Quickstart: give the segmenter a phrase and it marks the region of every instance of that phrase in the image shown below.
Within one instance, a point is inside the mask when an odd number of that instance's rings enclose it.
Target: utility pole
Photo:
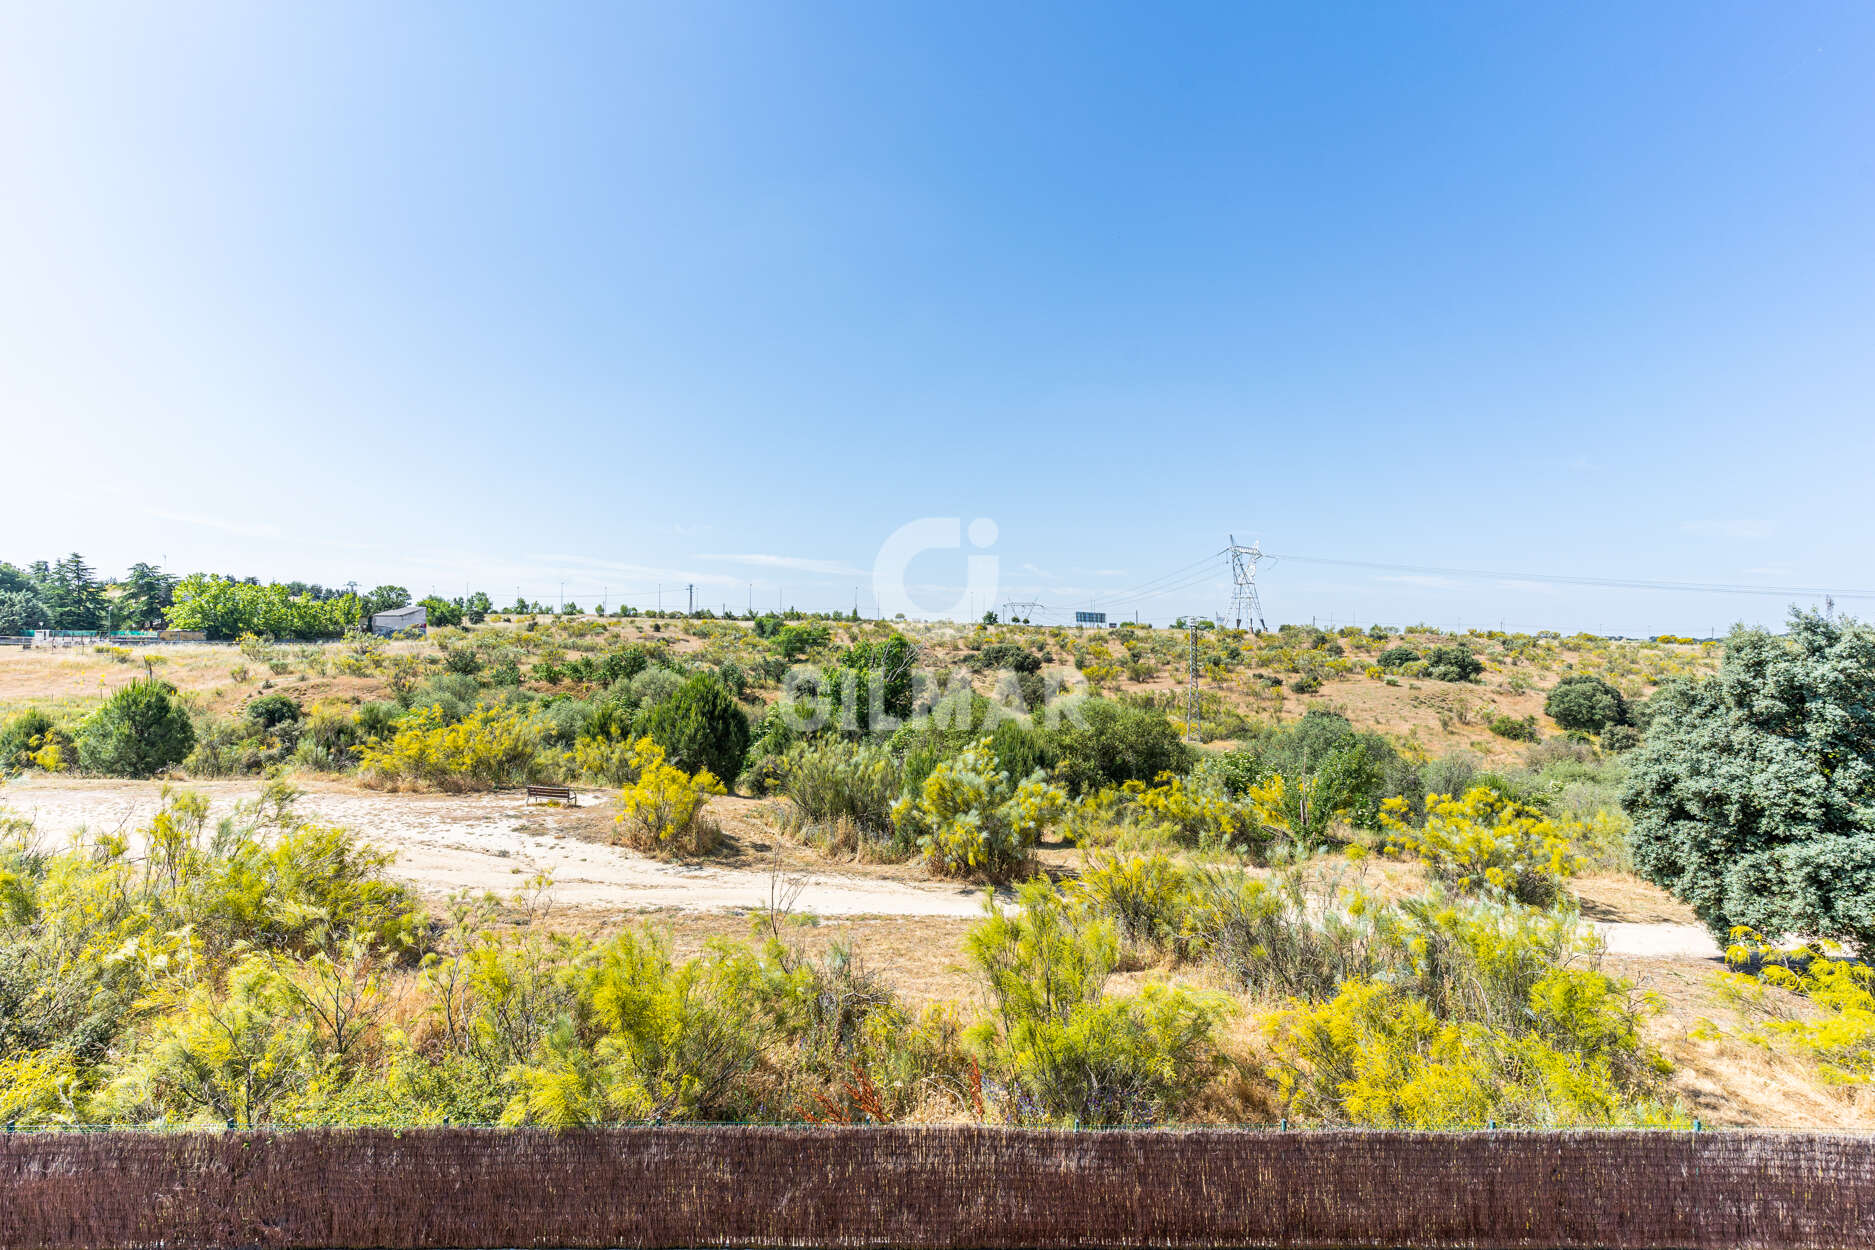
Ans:
[[[695,610],[694,603],[694,584],[687,584],[688,598],[688,610],[690,615],[694,615]]]
[[[1194,742],[1200,741],[1200,698],[1197,641],[1197,617],[1188,617],[1189,645],[1189,687],[1186,722],[1187,740]]]

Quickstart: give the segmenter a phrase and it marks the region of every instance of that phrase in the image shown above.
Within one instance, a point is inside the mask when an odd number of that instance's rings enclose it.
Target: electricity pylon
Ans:
[[[1019,615],[1031,620],[1035,613],[1045,610],[1045,605],[1038,601],[1006,601],[1002,604],[1005,624],[1015,620]]]
[[[1189,643],[1188,698],[1186,716],[1186,738],[1193,743],[1201,741],[1201,703],[1199,683],[1198,649],[1197,645],[1198,621],[1196,616],[1188,617]]]
[[[1255,582],[1257,563],[1266,558],[1256,543],[1247,546],[1237,545],[1232,534],[1227,553],[1230,558],[1234,586],[1232,600],[1233,615],[1237,629],[1248,628],[1254,634],[1266,633],[1269,629],[1263,618]]]

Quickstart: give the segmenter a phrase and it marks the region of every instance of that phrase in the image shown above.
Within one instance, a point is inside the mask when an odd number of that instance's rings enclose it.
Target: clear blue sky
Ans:
[[[0,557],[20,561],[78,549],[112,573],[143,557],[193,569],[551,598],[697,583],[701,601],[849,605],[889,533],[918,517],[992,518],[1001,596],[1167,617],[1226,608],[1222,576],[1145,601],[1121,593],[1217,551],[1231,532],[1290,556],[1579,577],[1874,589],[1875,287],[1875,7],[1867,4],[1059,4],[8,4],[0,60]],[[1642,591],[1289,561],[1261,575],[1270,622],[1320,618],[1683,632],[1783,616],[1782,597]],[[910,572],[928,602],[964,582],[964,552],[930,552]]]

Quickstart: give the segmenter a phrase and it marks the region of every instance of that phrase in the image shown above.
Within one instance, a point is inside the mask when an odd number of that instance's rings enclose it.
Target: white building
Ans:
[[[374,634],[385,636],[409,630],[427,630],[427,609],[419,603],[376,613],[371,617],[371,629]]]

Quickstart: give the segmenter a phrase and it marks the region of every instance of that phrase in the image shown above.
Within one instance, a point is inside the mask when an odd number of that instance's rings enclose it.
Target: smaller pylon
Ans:
[[[1186,738],[1192,742],[1200,742],[1201,708],[1199,681],[1197,616],[1188,618],[1189,634],[1189,688],[1186,721]]]

